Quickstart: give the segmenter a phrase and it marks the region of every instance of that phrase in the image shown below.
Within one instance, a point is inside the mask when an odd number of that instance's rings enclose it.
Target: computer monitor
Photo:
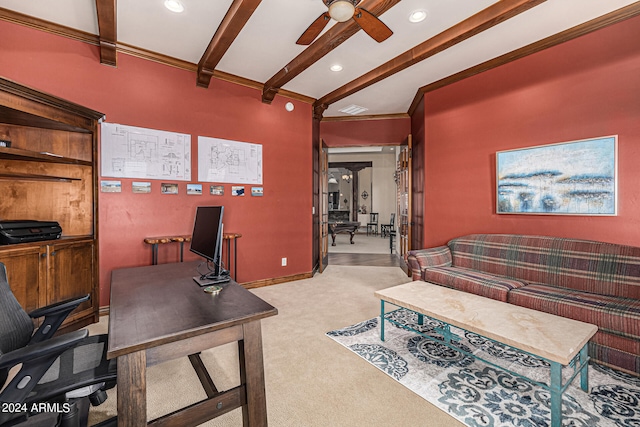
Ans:
[[[222,266],[223,226],[223,220],[224,206],[197,206],[192,237],[190,251],[206,259],[208,271],[193,278],[200,286],[205,286],[229,281],[229,274]]]

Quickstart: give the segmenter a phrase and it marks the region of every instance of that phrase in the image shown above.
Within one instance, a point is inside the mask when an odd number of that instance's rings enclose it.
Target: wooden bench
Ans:
[[[375,292],[375,296],[381,300],[381,338],[384,342],[384,320],[417,333],[426,338],[448,346],[455,350],[530,381],[548,390],[551,395],[551,427],[560,427],[562,415],[561,408],[562,394],[579,373],[582,391],[588,392],[588,364],[587,343],[597,330],[598,326],[522,307],[421,281],[415,281]],[[451,330],[451,326],[474,333],[497,342],[525,352],[549,362],[551,371],[549,384],[532,380],[459,348],[451,344],[451,340],[458,338]],[[444,342],[423,334],[418,331],[385,316],[385,302],[416,312],[418,316],[418,323],[422,324],[424,315],[444,323],[445,327],[438,331],[444,338]],[[575,371],[562,385],[562,366],[571,365]]]
[[[178,235],[174,236],[148,237],[144,239],[144,243],[151,245],[152,251],[152,265],[158,265],[158,245],[176,242],[180,244],[180,252],[179,261],[183,263],[184,247],[184,242],[191,242],[191,235]],[[235,281],[237,278],[237,239],[241,238],[243,234],[235,233],[223,233],[223,240],[226,241],[226,250],[227,268],[231,267],[231,241],[233,241],[233,266],[234,272],[233,277]]]
[[[180,262],[183,262],[183,255],[184,243],[191,241],[191,235],[179,235],[175,236],[149,237],[144,239],[144,243],[152,245],[152,265],[157,265],[158,261],[158,245],[163,244],[176,242],[180,243]]]

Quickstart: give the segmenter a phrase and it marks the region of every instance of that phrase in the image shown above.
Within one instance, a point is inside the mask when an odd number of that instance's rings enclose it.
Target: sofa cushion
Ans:
[[[422,280],[467,292],[486,297],[506,302],[509,291],[527,285],[521,281],[498,276],[471,269],[456,267],[434,267],[423,270]]]
[[[603,295],[608,295],[626,298],[640,299],[640,247],[635,247],[591,241],[541,236],[504,235],[494,234],[478,234],[459,237],[448,242],[452,253],[452,266],[469,268],[521,280],[530,283],[538,283]]]
[[[543,285],[532,284],[519,289],[515,289],[509,293],[508,302],[518,305],[597,325],[600,331],[621,335],[633,339],[640,339],[640,300],[593,294],[574,290]]]

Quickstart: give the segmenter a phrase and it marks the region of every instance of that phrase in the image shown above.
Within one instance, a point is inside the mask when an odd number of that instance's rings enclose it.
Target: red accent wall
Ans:
[[[231,184],[225,184],[225,196],[208,195],[209,183],[203,183],[203,196],[186,196],[186,181],[179,181],[179,195],[161,195],[159,183],[172,181],[136,179],[152,182],[152,194],[132,194],[131,179],[122,179],[122,193],[101,193],[99,219],[100,293],[101,305],[108,305],[111,269],[151,264],[151,248],[143,243],[144,237],[191,233],[196,205],[225,205],[225,231],[241,233],[243,237],[238,240],[238,282],[248,282],[306,273],[312,270],[312,227],[311,106],[294,100],[295,110],[289,114],[283,106],[289,100],[277,96],[271,105],[262,104],[260,91],[214,79],[208,89],[196,87],[195,73],[120,54],[117,68],[100,65],[98,47],[5,22],[0,20],[0,76],[105,113],[109,122],[192,134],[192,182],[197,182],[197,135],[263,144],[264,197],[251,197],[251,185],[244,185],[249,194],[242,197],[231,197]],[[178,261],[178,243],[160,248],[160,262]],[[186,247],[186,259],[197,259]],[[281,257],[288,257],[287,267],[281,267]]]
[[[424,246],[440,245],[454,237],[469,233],[513,233],[547,235],[588,239],[640,246],[640,111],[640,52],[636,41],[640,39],[640,18],[634,18],[426,94],[424,98],[424,116],[416,122],[424,127],[425,160]],[[618,217],[529,215],[496,215],[495,155],[497,151],[605,136],[618,134],[619,176]]]
[[[330,121],[322,121],[320,124],[320,135],[328,147],[374,146],[399,145],[404,141],[411,130],[411,119],[407,117],[405,118],[400,118],[377,120]]]

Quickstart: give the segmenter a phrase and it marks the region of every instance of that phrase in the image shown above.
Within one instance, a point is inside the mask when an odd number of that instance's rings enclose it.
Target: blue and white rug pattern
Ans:
[[[477,427],[541,427],[550,425],[550,396],[547,390],[531,382],[406,330],[385,321],[385,342],[380,341],[379,318],[374,318],[345,328],[328,332],[327,336],[349,349],[406,387],[468,426]],[[640,379],[609,368],[591,364],[589,370],[589,395],[580,389],[579,378],[575,379],[563,395],[563,426],[583,426],[640,427]],[[453,345],[541,382],[548,383],[549,367],[547,362],[485,339],[475,334],[451,328],[461,338]],[[417,315],[409,310],[399,309],[387,315],[425,334],[441,340],[436,331],[443,324],[426,318],[423,325],[417,325]],[[573,371],[566,368],[562,375],[567,378]]]

